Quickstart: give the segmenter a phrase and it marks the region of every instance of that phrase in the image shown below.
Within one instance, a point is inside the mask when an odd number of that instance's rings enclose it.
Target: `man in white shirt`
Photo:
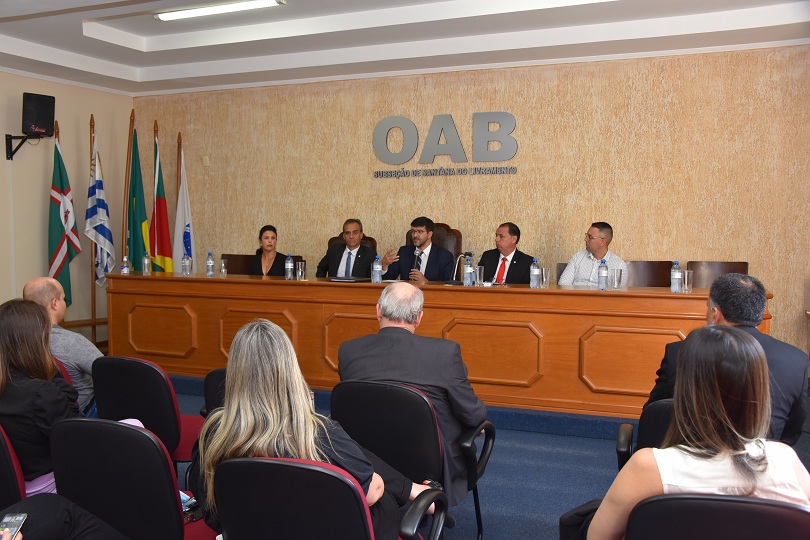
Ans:
[[[371,278],[371,265],[376,255],[373,249],[360,243],[364,237],[362,224],[359,219],[351,218],[344,221],[342,237],[345,243],[339,242],[329,246],[326,254],[317,266],[316,277],[346,277]]]
[[[568,263],[564,271],[557,281],[559,285],[598,286],[598,269],[601,259],[605,259],[608,269],[622,269],[621,287],[626,287],[628,282],[628,271],[626,263],[607,248],[614,237],[612,228],[607,222],[594,222],[585,235],[585,245],[586,249],[575,253]]]

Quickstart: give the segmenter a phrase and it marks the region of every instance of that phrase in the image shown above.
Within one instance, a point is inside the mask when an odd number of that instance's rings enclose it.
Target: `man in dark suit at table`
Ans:
[[[453,254],[439,246],[432,243],[433,232],[435,228],[434,222],[428,218],[423,216],[415,219],[411,222],[411,228],[410,232],[413,242],[412,246],[406,245],[399,248],[398,252],[394,254],[394,248],[390,248],[382,258],[383,272],[383,279],[391,280],[396,279],[408,279],[421,282],[430,281],[447,281],[453,278],[454,262]]]
[[[768,437],[793,445],[799,440],[807,413],[808,397],[808,355],[799,349],[760,332],[756,327],[762,322],[765,312],[767,296],[765,286],[755,278],[747,275],[733,273],[719,276],[711,286],[708,302],[707,323],[734,326],[752,335],[762,347],[766,355],[770,377],[771,413],[771,428]],[[675,382],[677,357],[683,342],[679,341],[667,345],[648,404],[654,401],[673,397]]]
[[[344,242],[337,242],[328,247],[327,252],[317,266],[316,277],[348,277],[371,278],[371,265],[376,255],[373,249],[360,243],[364,236],[361,220],[352,218],[344,221],[342,237]]]
[[[393,283],[386,287],[381,295],[376,308],[380,329],[378,333],[344,342],[338,350],[339,373],[341,380],[358,380],[406,383],[419,389],[430,398],[436,413],[445,451],[444,477],[440,480],[446,491],[450,505],[454,506],[466,497],[468,484],[466,466],[458,443],[463,428],[476,426],[486,419],[486,407],[475,394],[468,380],[467,368],[462,360],[459,344],[445,339],[419,336],[414,333],[422,320],[424,297],[422,291],[409,283]]]
[[[485,251],[482,255],[478,265],[484,267],[484,281],[491,281],[498,283],[529,284],[530,280],[530,268],[533,258],[516,248],[520,238],[520,229],[515,223],[507,222],[502,224],[495,231],[495,241],[496,249]]]

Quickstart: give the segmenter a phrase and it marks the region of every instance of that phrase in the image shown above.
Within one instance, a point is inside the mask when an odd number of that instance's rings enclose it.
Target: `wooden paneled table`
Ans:
[[[637,418],[652,386],[666,343],[682,339],[693,329],[705,324],[707,289],[695,289],[692,294],[672,294],[664,288],[634,288],[618,291],[553,286],[544,290],[518,286],[476,288],[430,284],[420,286],[425,293],[425,313],[417,333],[427,336],[443,337],[459,342],[475,392],[489,405]],[[227,278],[183,277],[162,274],[121,276],[109,274],[108,309],[110,354],[145,358],[155,361],[170,373],[198,376],[225,365],[231,340],[240,326],[257,317],[267,318],[282,327],[290,336],[306,379],[313,388],[330,389],[337,383],[337,350],[343,341],[378,331],[374,307],[384,285],[365,283],[337,283],[326,280],[288,281],[278,278],[231,276]],[[769,331],[770,314],[759,329]]]

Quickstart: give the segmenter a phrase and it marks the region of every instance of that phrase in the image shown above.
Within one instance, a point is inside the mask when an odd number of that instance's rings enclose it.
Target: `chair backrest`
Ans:
[[[204,381],[204,396],[205,410],[209,413],[215,409],[223,406],[224,402],[226,372],[226,368],[217,368],[206,374]]]
[[[671,261],[626,261],[629,276],[628,281],[628,286],[633,287],[670,287],[670,272],[673,262]]]
[[[320,540],[328,538],[343,538],[361,540],[373,538],[369,512],[362,489],[353,477],[341,469],[330,464],[306,460],[259,458],[237,458],[223,461],[216,469],[214,485],[217,511],[223,531],[223,536],[229,540],[254,540],[260,538],[287,538],[299,540]]]
[[[227,260],[228,275],[249,275],[251,262],[256,255],[234,254],[222,254],[220,258]],[[305,261],[301,255],[293,255],[293,260],[297,262]],[[279,252],[279,256],[286,257],[286,255]],[[261,251],[258,248],[257,254]]]
[[[4,430],[0,426],[0,508],[5,508],[24,499],[26,495],[24,479],[20,463],[7,435]]]
[[[152,361],[126,357],[106,356],[100,358],[93,363],[92,372],[96,402],[99,418],[114,420],[133,418],[140,420],[146,428],[159,437],[170,453],[177,448],[181,438],[180,415],[175,393],[171,381],[163,369]]]
[[[377,252],[377,241],[372,237],[364,235],[363,239],[361,240],[361,244],[373,249],[376,254]],[[336,243],[345,243],[341,233],[336,236],[332,237],[328,239],[328,247]]]
[[[645,448],[660,447],[663,441],[672,418],[673,410],[673,399],[665,399],[653,402],[645,406],[639,419],[636,449]]]
[[[221,259],[227,260],[228,275],[236,275],[234,274],[247,275],[250,273],[250,264],[255,255],[235,254],[222,254]]]
[[[566,262],[561,262],[556,264],[556,274],[557,282],[559,282],[559,280],[566,268],[568,263]]]
[[[625,540],[655,539],[660,540],[715,540],[721,538],[772,538],[782,540],[806,540],[810,534],[810,511],[797,505],[762,498],[696,494],[675,494],[651,497],[642,501],[631,511],[627,525]]]
[[[723,274],[733,273],[748,274],[748,262],[705,261],[689,261],[686,268],[693,271],[693,287],[698,288],[709,288],[715,279]]]
[[[160,440],[151,432],[131,425],[100,419],[75,418],[62,421],[54,426],[50,439],[55,478],[60,494],[101,519],[129,538],[142,538],[183,539],[184,529],[178,489],[174,469],[167,452]]]
[[[331,397],[331,415],[358,444],[371,451],[414,482],[422,482],[425,478],[442,479],[443,458],[440,433],[435,412],[428,398],[415,388],[400,384],[365,381],[342,381],[334,387]]]
[[[453,254],[455,261],[462,252],[462,235],[460,231],[451,227],[447,224],[443,223],[434,223],[435,226],[431,242],[449,251]],[[410,231],[406,233],[406,245],[413,245],[413,240]]]

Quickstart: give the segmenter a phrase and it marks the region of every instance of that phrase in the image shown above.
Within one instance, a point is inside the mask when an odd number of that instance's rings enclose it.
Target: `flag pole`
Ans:
[[[57,142],[60,142],[59,131],[58,121],[55,120],[54,123],[54,135]]]
[[[133,136],[134,124],[134,109],[132,109],[130,118],[128,146],[126,162],[124,193],[123,216],[123,222],[122,257],[128,255],[128,244],[127,240],[128,226],[128,214],[129,200],[130,178],[132,155]]]
[[[97,344],[96,325],[97,321],[96,316],[95,261],[96,245],[92,238],[90,241],[90,255],[89,262],[90,270],[91,310],[91,340],[93,344]],[[90,162],[91,182],[94,181],[93,168],[93,160],[94,156],[93,151],[95,140],[95,129],[94,116],[91,112],[90,123]]]
[[[159,255],[157,238],[158,232],[158,227],[155,221],[157,209],[157,187],[158,163],[156,157],[159,150],[157,147],[159,130],[157,120],[154,120],[154,137],[155,153],[153,165],[153,209],[152,218],[154,233],[154,240],[149,247],[155,252],[152,258],[153,263],[157,264],[158,257]]]
[[[181,132],[178,132],[177,144],[178,148],[177,153],[177,167],[176,182],[178,198],[179,200],[179,196],[181,177],[181,164],[182,142],[182,137]]]

